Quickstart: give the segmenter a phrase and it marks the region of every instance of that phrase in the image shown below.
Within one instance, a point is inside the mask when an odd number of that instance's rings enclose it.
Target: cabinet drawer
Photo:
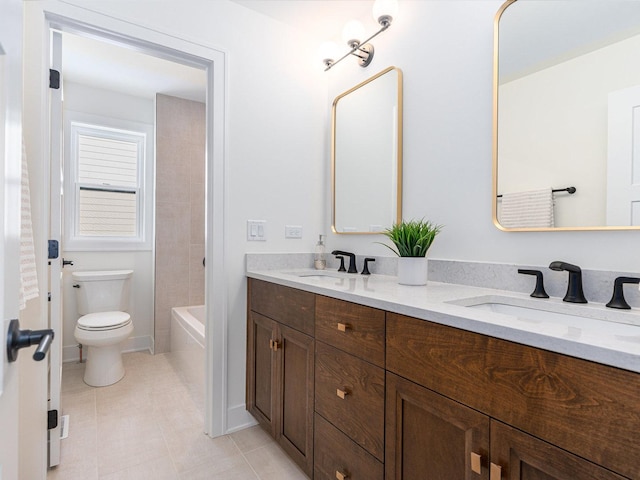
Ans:
[[[316,413],[315,418],[315,428],[314,451],[315,456],[314,467],[314,480],[335,480],[342,475],[350,480],[384,480],[384,471],[383,464],[341,432],[321,416]]]
[[[316,323],[315,330],[317,339],[350,353],[380,367],[384,368],[385,363],[385,347],[384,343],[385,327],[385,312],[372,308],[326,297],[318,296],[316,300]]]
[[[254,311],[304,333],[313,336],[314,328],[315,294],[255,279],[249,279],[249,290],[250,308]]]
[[[389,313],[387,317],[387,369],[404,377],[570,452],[631,478],[640,478],[640,468],[637,460],[640,456],[640,375],[635,373],[515,343],[417,319]]]
[[[315,410],[378,459],[383,461],[385,375],[382,369],[321,342],[316,343],[315,393],[316,391]]]

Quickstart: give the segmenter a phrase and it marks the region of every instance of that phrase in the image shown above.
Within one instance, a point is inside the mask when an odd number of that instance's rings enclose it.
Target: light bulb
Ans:
[[[373,7],[373,17],[380,25],[385,26],[390,25],[393,20],[397,15],[398,11],[398,4],[397,0],[375,0]]]
[[[355,20],[351,20],[345,24],[342,33],[342,37],[345,42],[352,48],[360,44],[360,43],[365,36],[365,29],[361,22]]]
[[[338,58],[339,51],[339,47],[336,43],[331,41],[323,42],[318,49],[318,55],[324,64],[328,66],[332,63]]]

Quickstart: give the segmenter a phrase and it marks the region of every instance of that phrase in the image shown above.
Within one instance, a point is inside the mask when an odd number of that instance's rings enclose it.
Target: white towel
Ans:
[[[554,209],[553,194],[551,188],[546,188],[537,190],[511,193],[504,193],[502,197],[501,208],[499,222],[504,228],[543,228],[554,227]]]
[[[21,198],[21,230],[20,253],[20,278],[21,282],[19,296],[21,310],[26,307],[26,302],[39,296],[35,251],[32,225],[28,169],[25,146],[23,142],[22,155]]]

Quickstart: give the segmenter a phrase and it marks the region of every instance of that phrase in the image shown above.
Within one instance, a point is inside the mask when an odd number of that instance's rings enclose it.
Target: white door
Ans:
[[[635,86],[610,93],[608,103],[608,147],[607,170],[607,226],[640,226],[640,86]]]
[[[50,213],[49,238],[58,242],[59,257],[50,260],[49,267],[49,290],[50,294],[49,311],[49,326],[56,334],[50,348],[49,360],[50,362],[48,391],[49,401],[48,410],[57,411],[59,418],[62,412],[60,399],[62,368],[62,342],[63,338],[62,319],[62,219],[62,91],[62,81],[60,77],[57,88],[50,88]],[[61,425],[59,420],[56,426],[48,431],[48,466],[52,467],[60,464],[60,435]],[[62,34],[58,31],[52,31],[51,38],[51,69],[62,72]]]
[[[18,297],[19,269],[19,237],[20,227],[19,220],[21,156],[22,152],[22,110],[21,106],[22,78],[22,0],[2,0],[0,16],[0,195],[2,199],[0,211],[0,226],[2,232],[0,242],[0,322],[0,480],[18,480],[18,364],[8,362],[5,348],[7,330],[10,319],[18,317],[19,302]]]

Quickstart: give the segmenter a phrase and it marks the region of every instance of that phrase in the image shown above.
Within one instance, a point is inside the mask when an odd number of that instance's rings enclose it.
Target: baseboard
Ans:
[[[122,349],[123,353],[138,351],[148,351],[153,354],[153,339],[150,335],[145,336],[129,337],[122,345]],[[79,361],[79,351],[78,344],[63,346],[62,359],[63,363],[75,362]],[[83,348],[83,360],[86,360],[87,351]]]
[[[257,424],[257,422],[253,416],[246,410],[246,404],[242,404],[237,406],[229,408],[227,411],[227,428],[225,433],[229,434],[249,427]]]

